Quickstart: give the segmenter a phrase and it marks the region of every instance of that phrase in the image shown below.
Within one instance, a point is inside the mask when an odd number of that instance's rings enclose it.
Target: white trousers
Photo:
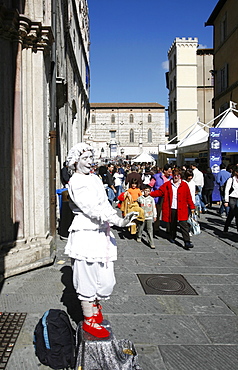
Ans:
[[[112,261],[107,263],[98,262],[94,262],[94,263],[83,260],[72,259],[73,277],[73,284],[76,291],[80,300],[92,301],[97,298],[99,300],[103,298],[106,299],[111,295],[114,286],[116,282],[114,272],[114,264]]]

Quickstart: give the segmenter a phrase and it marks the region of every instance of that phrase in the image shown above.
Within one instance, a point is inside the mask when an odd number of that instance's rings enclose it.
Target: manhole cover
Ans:
[[[168,295],[197,295],[196,291],[192,287],[182,275],[168,274],[139,274],[137,275],[144,290],[145,294]]]
[[[0,313],[0,369],[5,369],[8,361],[12,352],[14,346],[23,324],[26,317],[26,313]]]

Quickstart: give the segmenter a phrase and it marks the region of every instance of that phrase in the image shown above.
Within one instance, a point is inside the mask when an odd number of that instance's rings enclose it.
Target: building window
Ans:
[[[112,139],[116,137],[116,131],[110,131],[111,140]]]
[[[148,129],[148,142],[151,143],[152,143],[152,130],[150,129]]]
[[[172,101],[170,101],[170,113],[174,112],[173,111]]]
[[[92,115],[92,123],[96,123],[96,116],[94,115]]]
[[[130,129],[130,133],[129,140],[131,143],[134,143],[134,130],[132,129]]]
[[[150,114],[148,114],[148,123],[151,123],[152,121],[152,115]]]
[[[115,115],[113,113],[111,116],[111,123],[115,123]]]
[[[174,98],[174,111],[176,111],[176,98]]]
[[[220,26],[220,37],[221,43],[223,43],[227,37],[227,13],[225,13],[225,14],[221,21]]]
[[[132,123],[134,123],[134,118],[133,114],[130,114],[129,118],[129,122]]]
[[[169,129],[169,135],[172,135],[172,122],[170,122]]]
[[[174,131],[173,129],[174,134],[177,134],[177,122],[178,121],[174,120]]]
[[[227,89],[228,85],[228,64],[225,64],[225,65],[222,69],[218,71],[217,75],[217,79],[218,87],[217,85],[218,91],[218,93],[220,93],[226,89]]]

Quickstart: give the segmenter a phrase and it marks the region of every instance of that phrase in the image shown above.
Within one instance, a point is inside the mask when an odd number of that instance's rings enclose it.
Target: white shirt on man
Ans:
[[[203,187],[204,185],[204,178],[203,173],[196,168],[194,169],[193,170],[193,180],[197,186],[199,186]]]

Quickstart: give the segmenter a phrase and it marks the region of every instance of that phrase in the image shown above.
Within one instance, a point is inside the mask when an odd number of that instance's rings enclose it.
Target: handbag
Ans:
[[[230,187],[229,191],[229,195],[234,191],[233,182],[235,180],[232,179],[231,187]]]
[[[191,232],[195,235],[199,235],[201,232],[200,225],[196,219],[195,220],[194,216],[189,216],[189,218],[187,222],[189,223],[191,230]]]

